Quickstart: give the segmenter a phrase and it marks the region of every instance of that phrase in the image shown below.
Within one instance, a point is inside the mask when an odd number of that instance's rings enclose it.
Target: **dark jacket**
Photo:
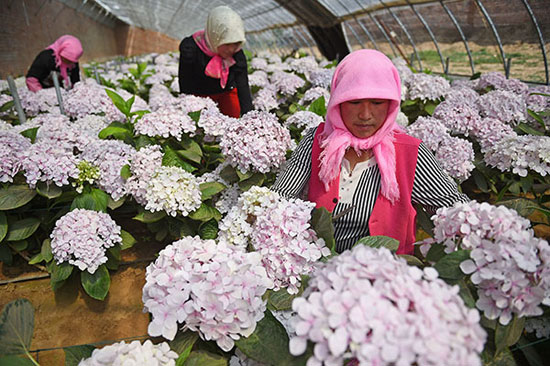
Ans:
[[[241,115],[253,109],[251,94],[248,82],[248,71],[246,58],[242,50],[236,53],[233,57],[237,63],[230,67],[227,83],[225,89],[222,89],[220,85],[220,79],[212,78],[205,75],[205,69],[211,58],[202,52],[191,36],[183,39],[180,45],[179,79],[180,93],[199,95],[209,95],[218,94],[232,89],[236,86],[240,105]]]
[[[53,50],[49,49],[45,49],[38,54],[32,64],[26,76],[27,77],[34,77],[39,80],[40,83],[43,88],[48,88],[54,86],[52,78],[50,76],[50,72],[55,71],[60,72],[60,69],[56,65]],[[72,69],[68,69],[67,73],[73,85],[80,80],[79,69],[78,62]],[[61,76],[59,76],[60,83],[62,79]]]

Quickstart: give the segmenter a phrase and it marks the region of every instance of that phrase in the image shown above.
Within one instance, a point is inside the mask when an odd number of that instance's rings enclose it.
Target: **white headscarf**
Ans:
[[[245,34],[243,21],[237,13],[227,6],[218,6],[210,11],[207,20],[205,32],[207,41],[210,49],[215,52],[220,45],[230,43],[241,42],[241,47],[245,40]]]

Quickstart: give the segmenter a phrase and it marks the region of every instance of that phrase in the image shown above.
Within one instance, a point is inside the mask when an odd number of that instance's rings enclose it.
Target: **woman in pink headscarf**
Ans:
[[[346,56],[336,68],[331,85],[331,94],[327,110],[326,122],[305,134],[283,172],[278,176],[273,189],[288,197],[304,197],[333,213],[335,229],[336,248],[338,252],[351,248],[360,238],[370,235],[384,235],[400,240],[398,254],[412,254],[416,230],[416,211],[413,204],[419,204],[432,213],[438,208],[452,205],[458,201],[465,202],[469,199],[458,191],[456,183],[444,172],[431,152],[417,139],[405,134],[396,122],[396,117],[400,109],[401,85],[398,73],[391,61],[383,54],[374,50],[358,50]]]
[[[51,76],[51,71],[57,71],[61,76],[61,81],[65,88],[69,89],[80,80],[78,61],[83,52],[82,46],[80,42],[76,37],[69,35],[65,35],[58,38],[55,42],[39,53],[33,62],[26,76],[26,83],[29,90],[35,92],[44,88],[54,87],[53,80]]]
[[[239,15],[228,6],[218,6],[210,11],[208,16],[205,30],[198,31],[191,36],[184,38],[180,45],[179,82],[180,92],[200,96],[208,97],[214,100],[223,114],[236,118],[252,109],[252,100],[248,80],[248,70],[246,58],[242,50],[242,46],[245,41],[244,25]]]

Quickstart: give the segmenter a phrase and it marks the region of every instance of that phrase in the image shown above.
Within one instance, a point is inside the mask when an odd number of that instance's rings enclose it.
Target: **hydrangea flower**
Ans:
[[[4,183],[7,182],[13,182],[13,179],[22,168],[22,157],[24,156],[25,152],[29,150],[31,146],[31,140],[14,131],[8,130],[0,130],[0,182]]]
[[[521,121],[526,120],[526,105],[525,98],[511,92],[503,90],[495,90],[479,97],[477,103],[481,116],[495,118],[512,125],[515,125]]]
[[[300,74],[305,75],[308,79],[310,73],[319,69],[318,63],[313,56],[305,56],[307,57],[293,58],[288,58],[284,61],[289,65],[290,70]]]
[[[250,111],[243,116],[232,123],[227,125],[225,133],[221,138],[220,146],[229,163],[243,172],[251,171],[258,171],[265,174],[274,168],[278,168],[285,160],[286,151],[291,147],[291,138],[288,130],[282,127],[274,114],[257,111]]]
[[[397,57],[397,58],[392,59],[392,62],[395,66],[398,71],[400,78],[402,83],[406,83],[406,80],[414,74],[408,65],[406,60],[401,57]]]
[[[526,97],[528,93],[529,89],[529,86],[525,83],[519,80],[520,79],[511,78],[507,79],[502,88],[503,89],[522,96],[522,97]]]
[[[106,249],[122,243],[121,233],[121,229],[110,216],[106,213],[83,209],[75,209],[58,219],[51,234],[51,247],[53,256],[57,264],[68,262],[73,265],[78,267],[81,271],[87,271],[91,274],[94,274],[98,267],[107,262]]]
[[[201,111],[201,114],[197,125],[203,129],[205,135],[214,137],[218,137],[222,136],[225,132],[226,126],[235,123],[236,119],[225,115],[220,112],[218,108],[206,108]]]
[[[467,180],[470,176],[475,167],[473,163],[475,156],[472,143],[464,139],[456,137],[447,137],[449,138],[442,139],[436,151],[435,157],[439,162],[444,171],[448,173],[453,178],[461,182]]]
[[[330,69],[322,68],[316,68],[309,73],[308,80],[314,87],[320,87],[327,90],[330,86],[331,82],[335,69],[336,68],[328,68]]]
[[[481,151],[484,153],[498,142],[504,139],[515,138],[517,134],[510,125],[506,124],[495,118],[484,118],[477,125],[471,134],[477,141],[480,145]]]
[[[409,120],[407,116],[407,115],[400,111],[399,111],[397,116],[396,117],[396,123],[400,126],[404,128],[408,126],[409,124]]]
[[[165,137],[163,138],[173,137],[180,141],[183,135],[186,134],[193,136],[196,130],[195,122],[185,113],[177,110],[172,107],[161,108],[154,112],[148,113],[146,114],[135,123],[134,128],[135,133],[152,137]]]
[[[250,63],[250,67],[256,70],[266,70],[268,64],[267,60],[261,57],[255,57],[251,59]]]
[[[541,112],[550,109],[550,97],[542,95],[534,94],[535,93],[550,94],[550,86],[538,85],[533,87],[529,89],[529,94],[526,101],[528,108],[536,112]]]
[[[0,94],[0,107],[11,101],[13,101],[13,97],[9,95],[5,94]],[[9,114],[10,110],[8,109],[7,111],[1,112],[0,111],[0,116],[4,116]],[[13,110],[13,107],[12,108]]]
[[[91,185],[100,178],[100,172],[99,168],[84,160],[82,160],[77,164],[77,168],[79,172],[72,185],[78,193],[82,193],[85,184],[87,183]]]
[[[172,95],[169,89],[165,86],[161,84],[154,84],[149,91],[149,105],[152,111],[156,111],[164,107],[173,106],[178,103],[178,99]]]
[[[264,71],[258,70],[248,75],[249,83],[250,86],[257,86],[261,88],[268,86],[269,82],[268,76],[266,72]]]
[[[343,365],[346,359],[362,365],[440,365],[442,360],[451,360],[458,365],[482,365],[480,357],[487,334],[479,324],[480,318],[477,309],[468,309],[460,297],[458,286],[450,286],[440,279],[435,269],[428,267],[423,270],[407,265],[405,261],[397,258],[386,248],[376,249],[359,245],[324,263],[314,272],[304,293],[293,301],[292,308],[298,315],[295,325],[296,335],[290,341],[290,351],[294,356],[304,353],[308,340],[314,343],[313,354],[308,361],[308,365]]]
[[[547,317],[536,317],[534,318],[527,318],[525,322],[525,331],[529,333],[535,332],[536,338],[546,338],[550,337],[550,319]]]
[[[45,142],[57,143],[68,146],[65,148],[72,150],[74,147],[81,151],[97,136],[93,137],[85,133],[76,125],[70,122],[69,118],[63,115],[53,114],[41,114],[32,120],[32,122],[39,124],[40,128],[38,129],[35,142]]]
[[[247,253],[243,249],[222,241],[203,240],[196,236],[183,238],[162,249],[156,261],[146,268],[146,283],[143,289],[143,302],[146,310],[152,314],[152,321],[149,325],[148,332],[151,336],[162,336],[170,340],[174,339],[179,324],[183,324],[183,329],[189,329],[198,333],[202,339],[215,341],[220,348],[226,352],[232,349],[235,341],[241,337],[248,337],[255,329],[257,322],[263,318],[267,303],[262,297],[267,289],[273,287],[260,261],[261,257],[259,253]]]
[[[103,116],[93,115],[88,115],[83,117],[76,119],[73,124],[74,128],[91,137],[98,137],[99,132],[108,126],[108,123]]]
[[[287,127],[293,125],[299,128],[305,127],[306,129],[316,127],[325,120],[324,118],[315,113],[308,111],[298,111],[293,114],[286,120],[284,125]]]
[[[408,89],[408,99],[419,99],[423,101],[430,100],[438,100],[444,97],[448,92],[450,88],[450,85],[448,81],[442,77],[438,76],[421,73],[414,73],[406,79],[406,85]]]
[[[480,75],[477,85],[477,90],[483,90],[488,88],[497,89],[503,89],[506,82],[506,76],[500,72],[488,72]]]
[[[324,240],[319,238],[310,226],[311,212],[316,204],[310,202],[294,199],[287,200],[269,189],[255,186],[241,195],[237,204],[220,223],[220,238],[244,247],[249,244],[262,256],[262,262],[267,271],[268,277],[274,281],[274,291],[285,287],[290,294],[297,293],[301,284],[301,276],[311,273],[314,264],[321,258],[330,255],[330,251],[325,245]]]
[[[145,366],[175,366],[178,354],[170,349],[169,343],[163,342],[155,345],[148,339],[142,344],[137,340],[128,343],[123,341],[106,346],[100,349],[94,349],[90,357],[80,361],[78,366],[124,366],[128,365]]]
[[[546,136],[524,135],[508,138],[504,138],[485,148],[485,152],[484,159],[487,165],[495,167],[502,171],[508,171],[511,169],[513,173],[523,177],[527,176],[529,170],[532,170],[544,176],[550,173],[550,137]]]
[[[304,94],[303,98],[299,101],[299,104],[304,105],[309,104],[309,103],[314,101],[322,96],[325,100],[325,108],[328,104],[328,102],[330,98],[330,94],[328,90],[326,88],[320,87],[315,87],[308,89]]]
[[[433,117],[437,118],[454,133],[464,134],[466,136],[480,124],[481,118],[477,109],[463,102],[455,102],[446,100],[439,104],[434,110]]]
[[[253,99],[253,104],[256,109],[262,111],[268,112],[279,107],[279,103],[277,99],[276,89],[272,86],[268,86],[259,90],[255,95]]]
[[[22,107],[27,117],[36,116],[40,113],[47,113],[60,114],[56,91],[55,88],[46,88],[33,92],[29,91],[26,87],[18,88],[18,92]],[[64,103],[67,93],[63,88],[61,93]]]
[[[463,86],[456,86],[453,82],[451,89],[446,93],[445,97],[445,101],[454,104],[466,104],[475,107],[475,104],[479,97],[479,94],[473,89],[469,87]]]
[[[136,202],[144,206],[146,205],[146,193],[149,182],[157,169],[162,166],[162,162],[163,154],[159,145],[151,145],[142,148],[134,153],[129,160],[130,162],[130,170],[132,174],[126,181],[126,190],[128,194],[132,195]]]
[[[282,71],[275,71],[270,78],[271,83],[273,84],[278,92],[284,95],[294,95],[297,91],[297,90],[305,85],[305,80],[295,74]]]
[[[161,166],[155,170],[148,183],[145,192],[145,200],[146,202],[145,209],[155,212],[164,210],[170,215],[175,217],[178,214],[185,216],[199,208],[202,202],[201,197],[201,192],[196,178],[191,174],[181,168],[173,166]]]
[[[420,139],[432,152],[436,152],[441,141],[450,137],[449,130],[440,120],[433,117],[427,117],[419,116],[417,120],[406,128],[406,132],[412,136]]]
[[[550,282],[543,279],[550,273],[550,247],[546,241],[535,237],[530,227],[530,221],[518,215],[516,211],[502,206],[494,206],[484,202],[472,201],[468,203],[457,203],[452,207],[439,209],[433,218],[434,224],[434,241],[445,245],[447,253],[459,248],[470,251],[470,258],[461,263],[460,267],[463,272],[471,275],[471,281],[476,285],[478,297],[476,305],[489,319],[499,319],[500,324],[507,325],[515,313],[518,317],[542,315],[541,303],[546,305],[550,304]]]
[[[207,97],[201,97],[193,95],[181,94],[177,97],[177,106],[187,113],[192,112],[197,112],[207,108],[217,108],[216,103],[211,99]]]

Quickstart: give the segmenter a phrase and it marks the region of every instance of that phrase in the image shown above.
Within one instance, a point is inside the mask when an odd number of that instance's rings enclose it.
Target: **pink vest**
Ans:
[[[420,140],[403,133],[396,133],[394,142],[396,153],[396,177],[399,187],[400,199],[392,205],[385,197],[379,194],[368,222],[370,235],[382,235],[398,239],[400,244],[396,254],[413,254],[416,229],[416,211],[412,205],[411,197]],[[319,134],[324,130],[324,123],[317,128],[312,147],[312,170],[309,182],[308,200],[315,202],[317,208],[324,207],[332,213],[338,201],[340,176],[336,177],[329,185],[329,190],[325,192],[324,187],[319,178],[320,162],[319,158],[321,151],[319,143]]]

